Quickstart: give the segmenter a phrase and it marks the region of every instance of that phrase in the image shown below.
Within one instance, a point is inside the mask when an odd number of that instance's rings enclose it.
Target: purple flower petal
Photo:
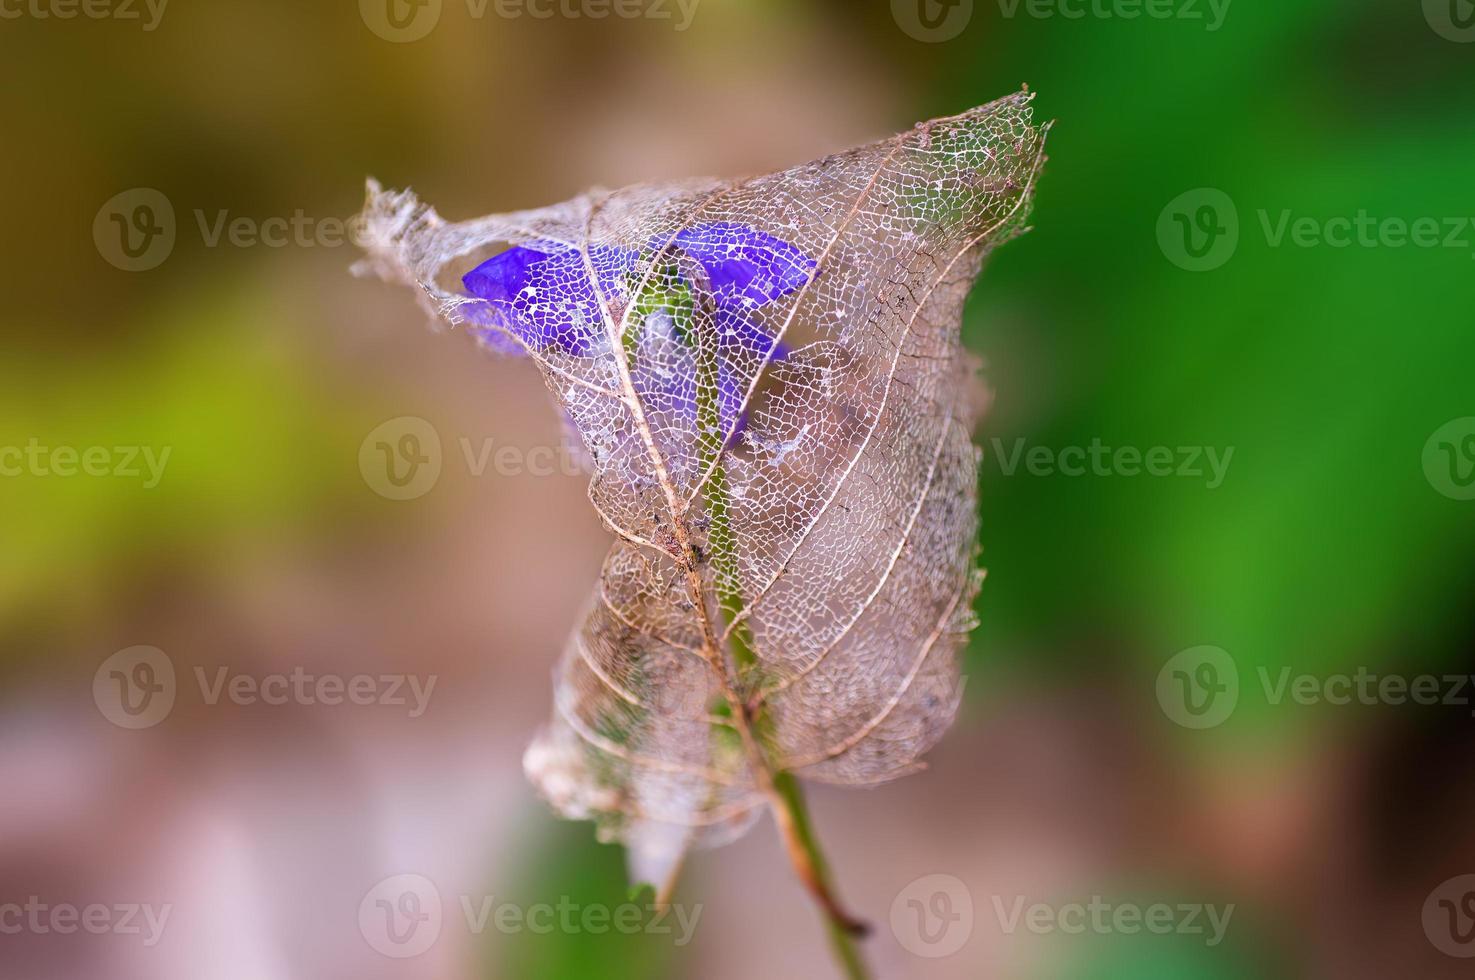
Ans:
[[[576,356],[585,356],[602,341],[606,331],[602,312],[580,250],[565,243],[539,241],[511,248],[489,259],[462,277],[467,293],[487,302],[484,309],[475,304],[469,311],[475,319],[492,327],[505,327],[537,352],[556,347]],[[589,248],[589,263],[593,268],[606,304],[624,295],[624,278],[635,262],[634,251],[598,244]],[[517,346],[505,337],[493,339],[496,329],[477,332],[498,350]]]
[[[694,370],[658,376],[650,369],[648,360],[637,357],[632,374],[632,383],[643,402],[671,422],[677,423],[678,430],[694,436],[698,420],[697,383]],[[717,400],[719,428],[723,434],[730,433],[729,446],[746,425],[747,411],[741,411],[742,401],[747,392],[748,381],[738,377],[736,372],[724,363],[719,363]]]
[[[668,241],[651,242],[650,247],[662,251],[664,261],[679,249],[701,264],[711,291],[719,349],[723,352],[718,365],[718,414],[723,431],[740,432],[747,418],[739,411],[749,384],[739,377],[745,367],[786,358],[790,350],[754,319],[754,309],[798,290],[809,280],[817,263],[786,242],[752,228],[731,222],[710,222],[685,228]],[[509,331],[534,351],[561,350],[579,357],[603,349],[606,326],[583,256],[576,247],[560,242],[538,240],[508,249],[482,263],[462,278],[468,294],[484,302],[467,306],[470,317],[484,326],[473,328],[485,344],[499,351],[522,353],[524,348],[502,331]],[[696,420],[695,378],[689,368],[655,376],[644,357],[637,357],[634,382],[642,396],[665,404],[680,417]],[[638,262],[635,250],[596,244],[589,247],[589,260],[605,302],[618,307],[627,299],[628,278]]]
[[[677,233],[672,240],[672,247],[682,249],[700,262],[708,275],[714,298],[718,304],[744,308],[771,302],[800,288],[809,278],[817,263],[786,242],[760,231],[737,223],[712,222],[694,225]]]
[[[774,335],[753,320],[750,313],[719,306],[715,316],[720,346],[740,350],[753,357],[769,361],[783,361],[790,351],[782,342],[776,344]]]

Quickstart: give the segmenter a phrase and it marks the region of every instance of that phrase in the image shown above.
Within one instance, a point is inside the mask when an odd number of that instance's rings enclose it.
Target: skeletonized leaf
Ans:
[[[738,181],[701,180],[591,193],[552,207],[448,224],[408,193],[372,190],[365,214],[371,272],[419,285],[441,318],[466,323],[485,346],[534,359],[592,461],[590,500],[617,537],[586,613],[555,673],[553,719],[528,751],[525,768],[564,815],[597,820],[605,836],[624,840],[657,878],[691,845],[724,843],[745,830],[767,800],[775,771],[839,784],[874,784],[907,773],[950,724],[961,693],[955,655],[972,623],[971,604],[981,577],[975,566],[974,368],[958,343],[962,304],[987,252],[1023,229],[1046,140],[1024,92],[894,137],[775,174]]]

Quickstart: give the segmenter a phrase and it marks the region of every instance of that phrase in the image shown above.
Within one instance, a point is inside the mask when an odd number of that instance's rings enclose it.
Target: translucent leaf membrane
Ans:
[[[1029,93],[1021,94],[781,173],[732,182],[698,181],[593,193],[547,208],[448,224],[406,192],[371,191],[365,216],[371,272],[420,285],[436,315],[469,324],[488,347],[533,358],[593,461],[589,499],[617,537],[589,608],[556,669],[553,720],[528,751],[526,770],[555,807],[660,860],[694,845],[723,843],[746,830],[766,799],[734,720],[746,702],[762,713],[763,758],[772,769],[839,784],[872,784],[906,773],[949,726],[960,696],[956,654],[973,622],[970,608],[982,575],[975,568],[977,452],[970,440],[977,409],[973,363],[959,347],[962,303],[988,252],[1022,230],[1044,154],[1045,128],[1032,125]]]

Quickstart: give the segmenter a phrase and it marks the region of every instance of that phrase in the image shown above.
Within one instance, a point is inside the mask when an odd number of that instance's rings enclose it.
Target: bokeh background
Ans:
[[[62,475],[28,463],[0,478],[0,903],[171,905],[163,937],[0,930],[0,976],[22,978],[724,978],[833,976],[818,917],[789,872],[771,826],[690,862],[677,901],[702,909],[691,939],[467,928],[459,900],[613,906],[627,899],[621,854],[580,825],[555,821],[521,778],[521,749],[549,710],[549,671],[607,547],[577,474],[524,471],[561,442],[559,421],[530,365],[485,357],[460,333],[433,333],[408,291],[348,276],[356,250],[333,233],[361,205],[365,176],[414,189],[453,218],[552,203],[594,184],[778,169],[1030,86],[1041,118],[1058,119],[1031,233],[996,254],[970,301],[965,337],[986,360],[995,403],[981,431],[985,584],[962,714],[923,774],[871,792],[815,791],[812,805],[846,899],[878,926],[866,952],[878,975],[902,977],[1467,977],[1475,947],[1475,801],[1471,704],[1301,703],[1272,689],[1286,677],[1468,675],[1475,670],[1475,505],[1465,477],[1475,465],[1475,48],[1469,0],[1314,0],[1153,5],[1113,2],[700,0],[690,18],[620,17],[502,15],[446,0],[425,36],[407,41],[374,3],[190,0],[65,17],[66,0],[25,0],[0,17],[0,236],[0,447],[168,449],[161,477]],[[394,674],[437,679],[427,707],[208,702],[194,678]],[[1091,902],[1234,905],[1224,938],[1095,928],[1078,935],[1007,923],[1019,901],[1060,909]],[[359,903],[387,875],[429,879],[445,902],[440,938],[415,958],[382,957],[360,928]],[[1224,477],[1066,474],[1008,459],[1018,446],[1054,453],[1090,445],[1233,450]],[[444,445],[440,478],[413,500],[387,500],[359,464],[370,431],[402,415],[426,419]],[[146,729],[114,725],[93,684],[107,658],[139,644],[163,650],[179,681],[173,710]],[[130,272],[107,202],[138,187],[159,191],[174,211],[172,248]],[[962,883],[973,914],[932,924],[964,940],[945,958],[907,920],[917,880],[938,873]],[[1315,230],[1358,217],[1441,220],[1440,247],[1328,243]],[[250,241],[271,217],[306,229],[283,246]],[[1274,235],[1284,216],[1312,219],[1302,243]],[[478,474],[464,448],[509,452]],[[236,243],[211,229],[244,218]]]

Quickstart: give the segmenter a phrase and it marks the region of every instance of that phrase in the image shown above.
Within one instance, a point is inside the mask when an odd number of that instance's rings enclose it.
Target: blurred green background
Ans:
[[[1056,119],[1031,233],[994,256],[970,302],[965,339],[985,360],[995,403],[983,425],[983,621],[968,652],[969,701],[928,775],[870,794],[818,794],[819,829],[867,812],[828,844],[844,891],[881,927],[872,954],[880,975],[1077,977],[1460,976],[1466,966],[1431,943],[1420,910],[1439,882],[1475,870],[1472,711],[1460,705],[1273,703],[1263,676],[1475,672],[1475,503],[1459,484],[1475,457],[1459,455],[1475,414],[1475,55],[1466,0],[1171,4],[1176,17],[1130,17],[1134,3],[700,1],[687,31],[659,18],[477,17],[449,1],[426,37],[397,44],[351,4],[175,2],[157,20],[43,16],[17,5],[0,22],[5,260],[0,266],[0,446],[169,446],[172,456],[158,487],[123,477],[0,476],[0,737],[17,758],[39,758],[51,731],[94,716],[87,679],[109,653],[135,643],[159,644],[184,663],[391,665],[447,674],[443,699],[394,766],[366,760],[360,747],[404,736],[380,717],[281,719],[188,711],[148,734],[101,729],[80,752],[81,797],[58,795],[47,851],[0,843],[0,891],[82,878],[150,881],[149,873],[67,855],[71,838],[112,841],[131,820],[158,831],[240,767],[253,807],[208,797],[268,851],[295,837],[324,877],[340,876],[347,912],[317,901],[274,927],[283,963],[324,976],[655,977],[800,976],[829,971],[818,926],[762,829],[730,855],[696,858],[681,897],[707,906],[691,946],[653,936],[479,935],[421,961],[359,963],[351,909],[375,877],[440,861],[376,843],[330,845],[342,823],[442,842],[479,891],[521,901],[623,902],[621,857],[581,825],[556,824],[520,782],[517,758],[547,706],[546,673],[594,575],[603,544],[578,480],[452,473],[425,499],[391,503],[370,493],[356,465],[360,441],[386,417],[424,415],[443,432],[520,446],[557,444],[557,422],[528,366],[487,360],[459,335],[433,335],[407,294],[347,276],[355,249],[311,237],[357,211],[366,175],[415,190],[452,218],[552,203],[593,184],[778,169],[1030,86],[1039,117]],[[1237,915],[1222,946],[1187,937],[1000,934],[989,870],[1012,851],[1035,900],[1236,902]],[[954,873],[973,889],[974,938],[945,960],[913,955],[887,929],[887,902],[912,878]],[[1014,449],[1092,446],[1233,450],[1219,486],[1205,476],[1069,475],[1009,467]],[[177,217],[174,248],[154,269],[120,270],[92,234],[100,207],[133,187],[162,191]],[[1241,687],[1232,712],[1203,730],[1180,724],[1158,674],[1175,654],[1205,645],[1226,651]],[[310,772],[353,771],[347,812],[317,828],[312,785],[271,792],[279,751]],[[309,238],[281,247],[208,242],[218,216],[309,220]],[[1382,245],[1276,237],[1281,221],[1350,219],[1382,221]],[[1196,272],[1178,221],[1198,221],[1203,188],[1220,191],[1210,225],[1239,234]],[[183,948],[141,965],[100,947],[87,954],[115,975],[212,975]],[[131,774],[164,774],[139,809],[117,808],[115,754],[125,742]],[[1439,246],[1394,245],[1386,221],[1440,220]],[[297,886],[254,850],[258,887],[279,897]],[[17,962],[71,967],[75,959],[43,943]],[[5,777],[15,793],[51,799],[24,767]],[[946,38],[926,41],[918,10],[942,16]],[[179,843],[160,831],[154,870]]]

